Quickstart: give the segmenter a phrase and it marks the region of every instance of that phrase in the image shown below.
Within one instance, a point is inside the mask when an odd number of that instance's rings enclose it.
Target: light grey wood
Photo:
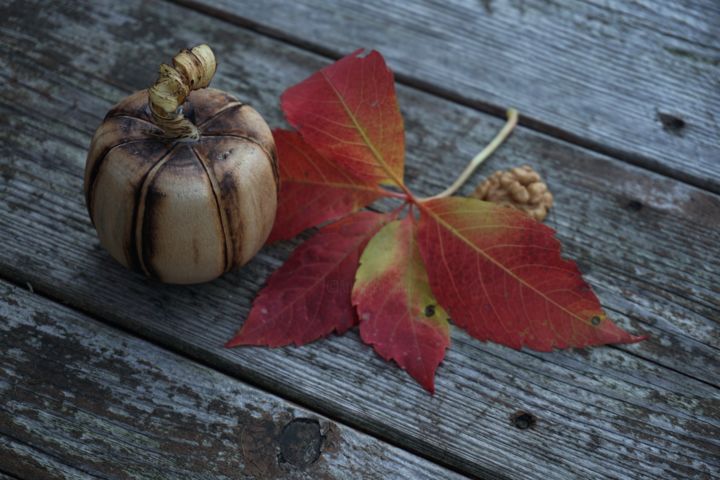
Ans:
[[[0,280],[0,404],[0,468],[25,479],[66,478],[292,479],[343,478],[412,479],[464,478],[437,465],[320,416],[208,368],[196,364],[41,297]]]
[[[15,476],[6,478],[29,480],[39,479],[56,480],[63,480],[69,478],[80,480],[88,480],[97,478],[66,464],[54,456],[40,449],[21,441],[16,440],[8,433],[0,432],[0,468],[8,469],[23,477]]]
[[[603,302],[619,323],[635,332],[648,331],[653,339],[638,345],[541,354],[477,342],[456,330],[452,347],[438,373],[437,394],[431,398],[397,368],[380,360],[353,332],[301,348],[224,350],[221,346],[241,324],[253,297],[269,274],[288,255],[293,243],[265,249],[248,267],[212,283],[194,287],[163,286],[133,275],[118,266],[99,246],[82,203],[82,171],[85,152],[93,130],[108,107],[124,95],[153,81],[157,61],[181,47],[209,41],[221,61],[215,86],[232,92],[258,109],[273,126],[281,123],[276,101],[281,91],[326,63],[322,58],[172,5],[131,3],[48,6],[49,25],[37,21],[32,3],[23,18],[8,17],[0,33],[8,64],[0,66],[0,74],[8,81],[0,92],[0,148],[0,268],[5,276],[179,352],[469,474],[518,478],[556,478],[598,475],[637,477],[708,477],[717,467],[720,397],[718,390],[719,257],[716,225],[720,224],[720,199],[713,194],[524,129],[518,130],[482,172],[528,162],[545,174],[558,202],[550,217],[570,256],[579,260]],[[408,135],[407,175],[412,188],[424,196],[442,190],[502,124],[497,119],[408,88],[399,89]],[[537,416],[536,426],[522,431],[511,418],[520,409]],[[78,59],[70,61],[64,52],[75,47]],[[27,34],[42,28],[42,37]]]
[[[521,121],[537,129],[679,178],[719,193],[720,189],[720,6],[716,0],[632,0],[558,2],[543,0],[469,0],[408,2],[303,0],[299,1],[239,2],[232,0],[178,0],[182,4],[332,56],[341,56],[361,47],[380,49],[402,81],[496,114],[513,105],[524,115]]]

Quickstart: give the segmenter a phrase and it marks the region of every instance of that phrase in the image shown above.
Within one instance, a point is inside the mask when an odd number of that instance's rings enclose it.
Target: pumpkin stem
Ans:
[[[183,115],[182,106],[191,91],[208,86],[216,71],[216,63],[214,54],[208,45],[203,44],[195,47],[190,50],[185,49],[179,52],[173,59],[173,66],[162,64],[160,68],[159,76],[155,83],[149,90],[149,105],[154,123],[163,130],[163,136],[169,140],[196,140],[200,137],[197,127],[187,118]]]

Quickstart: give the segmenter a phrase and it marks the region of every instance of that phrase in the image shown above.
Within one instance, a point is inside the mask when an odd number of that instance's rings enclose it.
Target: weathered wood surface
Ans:
[[[109,327],[65,307],[0,280],[0,373],[0,469],[29,480],[56,478],[161,478],[200,479],[277,478],[300,479],[337,478],[417,479],[462,478],[458,474],[303,409],[274,396]]]
[[[636,0],[586,1],[567,3],[542,0],[457,0],[450,2],[327,1],[323,0],[240,2],[229,0],[180,0],[178,2],[335,57],[362,47],[379,48],[403,81],[484,110],[502,113],[507,106],[515,106],[525,115],[521,121],[530,126],[690,182],[720,193],[720,4],[715,0]]]
[[[0,187],[0,270],[19,284],[30,282],[36,290],[212,366],[472,475],[539,478],[576,476],[709,477],[718,467],[720,420],[718,312],[720,308],[718,234],[720,198],[710,193],[521,128],[484,171],[529,161],[545,173],[558,201],[551,219],[571,256],[579,259],[606,306],[625,327],[652,334],[652,340],[633,346],[540,354],[476,342],[457,330],[453,335],[453,345],[438,374],[437,395],[430,397],[396,368],[381,361],[351,333],[303,348],[222,350],[221,345],[236,330],[264,279],[289,252],[289,244],[266,250],[244,270],[207,285],[184,287],[161,286],[125,272],[102,251],[87,218],[81,194],[83,158],[92,132],[111,103],[153,80],[156,66],[179,48],[208,40],[222,60],[216,86],[231,91],[260,109],[272,125],[281,123],[276,108],[278,93],[326,63],[320,57],[177,7],[132,1],[120,4],[102,2],[46,6],[39,20],[32,2],[20,10],[2,12],[2,56],[12,59],[0,69],[6,82],[0,93],[0,136],[2,143]],[[497,119],[408,88],[399,89],[408,131],[408,174],[412,188],[425,195],[441,190],[501,124]],[[521,409],[539,418],[534,427],[520,430],[510,418]],[[69,58],[69,48],[76,48],[77,58]]]

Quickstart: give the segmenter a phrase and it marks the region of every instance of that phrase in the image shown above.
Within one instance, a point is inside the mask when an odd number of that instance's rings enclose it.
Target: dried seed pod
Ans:
[[[272,133],[262,117],[253,109],[221,91],[206,88],[215,72],[215,59],[209,47],[203,45],[180,52],[173,60],[173,66],[162,65],[157,82],[149,89],[130,95],[111,109],[94,135],[87,158],[84,185],[87,206],[102,245],[123,265],[165,282],[185,284],[208,281],[233,268],[244,264],[261,248],[271,230],[276,210],[278,182],[277,161]]]
[[[553,203],[553,197],[538,173],[533,170],[529,165],[519,166],[506,171],[497,171],[478,186],[473,195],[482,200],[489,201],[513,207],[524,211],[537,220],[543,221]]]

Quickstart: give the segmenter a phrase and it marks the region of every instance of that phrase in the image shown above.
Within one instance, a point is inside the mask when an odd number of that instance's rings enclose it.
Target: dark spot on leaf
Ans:
[[[434,305],[427,305],[425,308],[425,309],[424,313],[426,317],[430,317],[434,316],[436,311]]]
[[[661,112],[658,112],[657,116],[663,127],[667,131],[673,133],[678,133],[683,130],[686,125],[685,121],[681,118],[675,115],[670,114]]]
[[[601,319],[599,316],[595,316],[591,318],[591,321],[592,325],[596,326],[600,324],[601,323]]]
[[[321,432],[319,423],[316,419],[302,418],[296,418],[289,422],[284,428],[279,437],[278,443],[280,448],[280,460],[298,467],[306,467],[312,464],[319,458],[324,438]]]
[[[514,426],[519,429],[524,430],[534,427],[537,422],[536,416],[524,411],[518,411],[511,416],[511,421]]]

